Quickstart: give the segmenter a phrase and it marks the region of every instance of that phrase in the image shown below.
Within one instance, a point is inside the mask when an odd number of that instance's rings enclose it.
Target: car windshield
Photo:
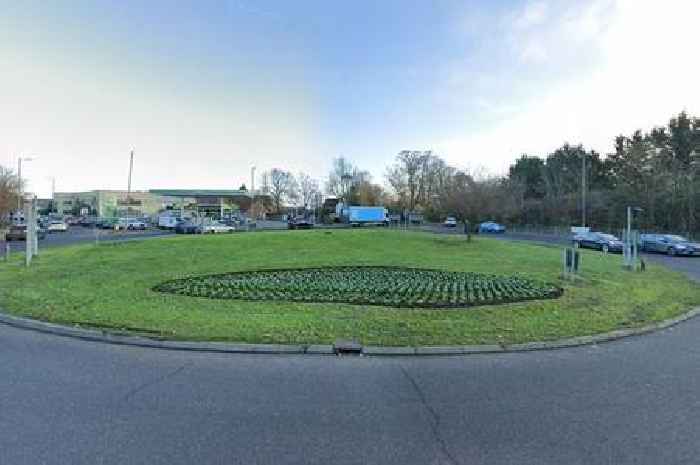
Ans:
[[[615,241],[619,240],[616,236],[609,234],[602,233],[598,233],[597,236],[602,239],[605,240],[611,241]]]

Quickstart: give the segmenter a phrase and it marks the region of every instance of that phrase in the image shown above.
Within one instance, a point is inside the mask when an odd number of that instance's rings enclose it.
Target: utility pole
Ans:
[[[26,157],[18,156],[18,191],[19,193],[17,207],[18,213],[22,211],[23,192],[22,173],[22,161],[31,161],[34,159],[30,157]]]
[[[22,156],[18,157],[18,194],[19,192],[17,203],[17,207],[18,213],[21,209],[22,205],[22,198],[23,194],[22,189]]]
[[[37,199],[35,195],[32,200],[31,208],[32,210],[32,221],[31,225],[32,229],[32,242],[33,256],[39,256],[38,239],[38,229],[37,218],[38,208]]]
[[[585,152],[582,155],[582,227],[586,227],[586,157]]]
[[[126,203],[126,223],[125,228],[129,228],[129,209],[130,203],[131,185],[132,181],[133,161],[134,154],[133,149],[130,153],[129,173],[128,176],[128,185]]]
[[[133,149],[130,153],[129,176],[128,174],[128,195],[130,195],[131,191],[132,174],[133,168],[133,160],[134,154]]]
[[[252,165],[251,170],[251,182],[250,186],[251,198],[250,213],[254,215],[255,209],[254,211],[255,190],[255,173],[256,167]]]
[[[23,207],[24,207],[25,223],[25,266],[29,267],[31,263],[34,250],[34,233],[36,225],[36,221],[33,216],[33,202],[29,202],[25,201]]]
[[[55,204],[55,177],[51,176],[53,177],[50,177],[51,181],[51,207],[49,213],[49,214],[53,213],[56,207]]]

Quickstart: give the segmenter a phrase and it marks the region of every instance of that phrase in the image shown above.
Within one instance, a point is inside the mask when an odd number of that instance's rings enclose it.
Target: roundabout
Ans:
[[[148,463],[153,464],[226,463],[383,463],[387,464],[462,463],[514,464],[607,463],[626,464],[691,463],[700,452],[695,436],[700,424],[694,407],[700,383],[698,365],[700,320],[696,318],[675,327],[609,344],[513,354],[500,352],[464,357],[322,357],[209,353],[96,343],[0,325],[0,392],[0,462],[18,464]],[[567,322],[620,328],[619,321],[661,321],[660,314],[679,315],[696,299],[684,276],[650,265],[647,276],[620,273],[614,262],[593,253],[584,254],[586,282],[563,284],[564,294],[559,298],[498,305],[445,309],[428,309],[280,301],[266,302],[190,297],[151,291],[159,284],[193,276],[224,275],[253,265],[291,269],[328,266],[328,257],[309,259],[310,252],[337,249],[339,244],[365,245],[362,256],[378,254],[377,261],[404,267],[433,267],[479,273],[488,268],[494,275],[525,274],[543,282],[555,282],[559,249],[479,241],[479,251],[431,236],[409,234],[401,238],[390,236],[341,236],[323,245],[312,235],[300,237],[296,247],[308,255],[285,252],[288,243],[284,237],[232,237],[227,244],[164,239],[158,243],[74,248],[43,254],[32,271],[10,263],[12,275],[1,272],[3,304],[11,303],[14,314],[88,328],[116,328],[129,322],[144,329],[169,328],[193,329],[182,322],[186,315],[204,325],[221,324],[229,335],[256,321],[268,330],[285,326],[284,318],[271,325],[259,305],[274,308],[279,317],[309,313],[308,324],[321,322],[324,311],[334,320],[358,323],[371,316],[374,326],[399,327],[412,322],[424,334],[430,327],[413,318],[429,315],[458,327],[464,341],[468,326],[475,326],[489,338],[506,333],[505,321],[548,325],[547,316]],[[414,248],[423,247],[422,263],[404,258]],[[483,320],[497,317],[500,332],[491,332]],[[334,268],[361,255],[336,257]],[[59,281],[57,286],[38,279],[43,276]],[[263,243],[270,255],[253,248]],[[111,327],[101,315],[113,315]],[[396,251],[381,254],[392,243]],[[382,323],[380,316],[397,320]],[[332,314],[336,305],[344,312]]]
[[[29,269],[22,267],[20,257],[0,266],[0,309],[9,315],[67,326],[160,340],[313,346],[334,344],[337,340],[354,340],[366,347],[477,346],[506,346],[564,340],[643,328],[681,316],[700,303],[700,289],[683,275],[651,263],[645,273],[629,273],[621,268],[617,257],[587,251],[582,254],[582,273],[577,281],[561,281],[561,249],[478,237],[469,243],[459,236],[441,236],[427,233],[374,230],[345,230],[332,232],[304,231],[195,237],[169,237],[146,241],[76,245],[45,250]]]

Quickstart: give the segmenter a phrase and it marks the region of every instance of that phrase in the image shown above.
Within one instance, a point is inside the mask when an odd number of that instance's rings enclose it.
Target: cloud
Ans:
[[[528,2],[521,11],[516,13],[512,21],[513,27],[517,29],[528,29],[534,26],[541,25],[547,18],[549,10],[549,3],[542,1],[536,1],[532,2]]]
[[[510,39],[520,37],[519,47],[511,50],[513,60],[522,55],[532,43],[548,44],[548,63],[528,61],[527,66],[517,64],[497,70],[495,80],[502,73],[513,73],[509,86],[520,89],[506,100],[493,89],[485,89],[490,95],[480,95],[481,107],[506,107],[514,110],[480,126],[478,131],[446,137],[436,147],[455,164],[472,164],[478,159],[491,170],[501,172],[521,153],[545,155],[564,142],[579,143],[603,153],[612,151],[614,137],[621,133],[629,133],[638,128],[646,130],[665,123],[679,111],[700,112],[700,94],[697,90],[697,77],[700,73],[700,61],[694,59],[694,22],[700,15],[700,3],[680,0],[661,3],[634,0],[586,2],[574,11],[564,9],[549,17],[550,27],[525,31],[514,28]],[[566,53],[580,50],[588,51],[588,56],[570,56]],[[523,76],[538,76],[542,78],[523,84]],[[542,57],[546,52],[538,51],[533,55]],[[474,111],[471,106],[464,111]]]

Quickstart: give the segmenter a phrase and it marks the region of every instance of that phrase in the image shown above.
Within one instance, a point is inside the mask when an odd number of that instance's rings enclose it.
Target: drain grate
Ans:
[[[333,346],[333,350],[336,355],[361,355],[362,351],[362,345],[358,342],[354,340],[336,340]]]

